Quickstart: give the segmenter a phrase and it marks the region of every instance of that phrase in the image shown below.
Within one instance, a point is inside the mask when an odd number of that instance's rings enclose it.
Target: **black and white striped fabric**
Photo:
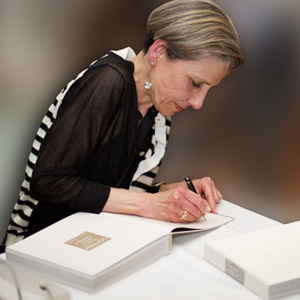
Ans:
[[[49,108],[45,116],[42,121],[34,140],[29,157],[25,172],[25,176],[22,184],[17,203],[15,204],[7,231],[5,246],[8,246],[23,239],[27,228],[29,224],[31,215],[35,207],[38,203],[38,200],[34,199],[29,195],[31,178],[32,177],[33,169],[36,163],[41,145],[45,137],[55,120],[60,106],[66,94],[75,81],[82,77],[88,68],[84,70],[63,89]],[[158,113],[155,119],[155,123],[153,127],[152,145],[145,154],[145,159],[141,161],[134,176],[130,186],[130,190],[141,191],[148,191],[158,170],[164,155],[170,131],[171,120]],[[132,60],[135,56],[134,52],[130,47],[113,52],[125,59]],[[94,64],[94,61],[90,66]]]
[[[134,175],[130,186],[130,190],[138,191],[142,191],[149,190],[158,171],[163,157],[165,153],[168,140],[170,132],[171,121],[170,117],[166,117],[159,113],[155,116],[155,123],[153,127],[153,133],[151,141],[152,145],[148,150],[145,155],[145,159],[140,162],[136,171]]]

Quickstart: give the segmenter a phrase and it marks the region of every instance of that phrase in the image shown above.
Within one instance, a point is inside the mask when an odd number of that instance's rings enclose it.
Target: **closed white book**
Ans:
[[[270,228],[252,232],[239,234],[235,236],[210,241],[205,243],[204,252],[205,259],[258,295],[263,299],[276,299],[300,292],[300,221],[277,226]]]
[[[230,222],[233,218],[221,215],[211,214],[206,214],[206,220],[201,220],[197,222],[184,224],[180,223],[172,223],[134,216],[108,213],[95,214],[85,213],[76,213],[15,244],[6,248],[6,257],[8,261],[12,261],[37,272],[49,278],[86,291],[92,292],[111,283],[129,273],[148,264],[169,253],[172,245],[172,235],[192,230],[196,232],[215,228]]]

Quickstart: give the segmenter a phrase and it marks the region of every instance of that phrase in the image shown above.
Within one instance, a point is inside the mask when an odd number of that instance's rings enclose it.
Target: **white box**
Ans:
[[[205,243],[204,252],[205,259],[264,299],[275,299],[300,292],[300,221],[248,233],[244,233],[231,237],[224,238],[211,241]]]

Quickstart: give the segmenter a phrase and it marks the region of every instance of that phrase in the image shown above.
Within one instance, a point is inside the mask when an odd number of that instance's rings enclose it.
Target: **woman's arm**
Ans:
[[[115,110],[119,108],[124,83],[122,77],[114,69],[107,66],[101,66],[91,70],[73,84],[65,96],[54,122],[43,141],[39,150],[30,185],[30,196],[46,204],[57,205],[73,211],[83,211],[100,213],[108,197],[110,186],[87,179],[80,174],[101,142],[102,144],[110,125],[111,117],[115,115]],[[108,82],[101,80],[103,76],[112,79]]]
[[[144,192],[137,192],[121,189],[111,188],[109,197],[104,207],[103,211],[109,212],[129,214],[167,221],[172,222],[192,222],[199,219],[209,211],[216,212],[216,204],[221,200],[222,196],[218,190],[216,189],[212,180],[208,177],[193,181],[199,194],[196,194],[188,189],[187,188],[184,182],[163,185],[158,193],[152,194]],[[186,210],[187,212],[187,219],[182,221],[181,217]],[[200,196],[200,192],[204,194],[206,200]]]

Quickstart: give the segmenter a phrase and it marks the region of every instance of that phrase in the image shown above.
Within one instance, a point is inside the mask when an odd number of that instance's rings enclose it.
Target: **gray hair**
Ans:
[[[156,39],[163,39],[168,43],[167,52],[170,59],[175,59],[198,60],[207,56],[214,56],[228,63],[231,71],[243,64],[244,56],[240,44],[237,32],[231,20],[216,3],[209,0],[173,0],[162,5],[153,10],[149,16],[147,22],[147,38],[143,49],[145,54]]]

